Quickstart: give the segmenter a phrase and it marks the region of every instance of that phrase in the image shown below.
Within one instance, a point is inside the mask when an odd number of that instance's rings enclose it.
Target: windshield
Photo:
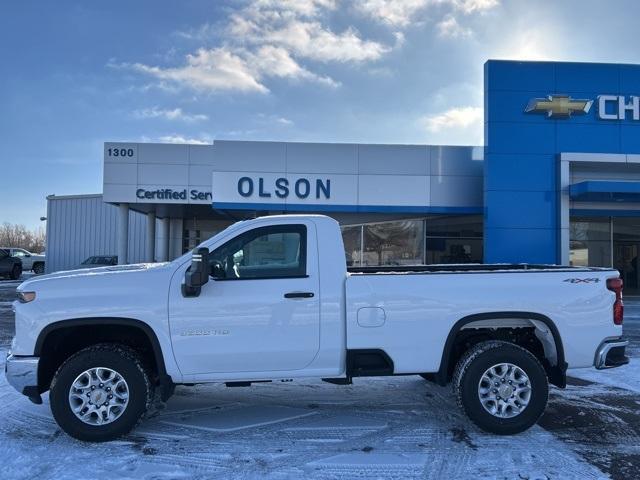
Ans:
[[[87,265],[93,263],[93,261],[94,257],[90,257],[86,259],[80,264],[84,265]]]

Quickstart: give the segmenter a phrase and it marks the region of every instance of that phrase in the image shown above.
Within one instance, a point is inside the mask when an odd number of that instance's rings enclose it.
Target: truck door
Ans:
[[[186,265],[175,274],[171,283],[169,306],[169,319],[174,352],[182,374],[230,373],[282,371],[303,369],[312,362],[319,349],[320,322],[318,261],[317,252],[315,225],[310,222],[257,227],[241,233],[209,253],[209,262],[212,275],[197,297],[184,297],[180,291]]]

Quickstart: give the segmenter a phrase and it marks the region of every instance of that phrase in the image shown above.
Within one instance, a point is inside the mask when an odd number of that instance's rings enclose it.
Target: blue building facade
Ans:
[[[520,262],[571,263],[572,242],[579,242],[576,231],[581,223],[609,221],[609,243],[612,243],[614,219],[640,215],[638,207],[637,155],[640,151],[640,65],[539,62],[488,61],[485,65],[485,159],[484,196],[485,262]],[[602,227],[599,241],[606,242],[606,229]],[[608,263],[616,264],[613,248],[610,253]],[[589,242],[589,231],[582,240]],[[595,263],[607,263],[605,257]],[[632,252],[634,264],[637,252]]]

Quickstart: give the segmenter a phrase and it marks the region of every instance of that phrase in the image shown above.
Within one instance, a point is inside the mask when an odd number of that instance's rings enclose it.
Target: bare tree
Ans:
[[[0,246],[16,248],[23,248],[34,253],[38,253],[44,250],[46,242],[46,235],[43,227],[38,227],[30,231],[26,226],[22,225],[5,222],[0,227]]]

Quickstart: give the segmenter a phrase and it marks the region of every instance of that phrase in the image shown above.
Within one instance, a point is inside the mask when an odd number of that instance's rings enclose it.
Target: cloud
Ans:
[[[276,115],[269,115],[262,113],[258,113],[257,118],[258,122],[265,124],[271,124],[273,123],[284,126],[290,126],[294,124],[294,122],[288,118]]]
[[[178,37],[193,41],[206,41],[212,38],[215,38],[218,34],[218,27],[215,25],[210,23],[206,23],[197,27],[184,30],[177,31],[172,34]]]
[[[230,15],[226,25],[216,26],[205,24],[192,30],[176,32],[177,37],[209,44],[216,42],[220,43],[212,48],[202,47],[186,56],[182,64],[166,67],[139,62],[131,64],[110,65],[120,68],[126,68],[155,77],[161,83],[180,86],[208,92],[222,92],[229,91],[267,93],[269,78],[281,78],[298,81],[310,81],[334,88],[341,83],[306,64],[310,62],[331,63],[357,63],[372,62],[379,59],[395,47],[377,41],[365,39],[355,27],[349,25],[337,33],[325,25],[328,15],[338,9],[338,0],[252,0]],[[403,36],[399,33],[396,37],[396,46],[402,44]]]
[[[137,110],[133,112],[133,117],[140,119],[154,119],[159,118],[169,120],[178,120],[188,122],[194,122],[208,120],[209,116],[202,114],[191,114],[183,112],[182,108],[168,109],[161,109],[155,105],[154,107],[145,109]]]
[[[444,0],[445,2],[448,1],[457,9],[467,14],[470,14],[476,12],[484,12],[488,10],[492,9],[498,6],[501,0]]]
[[[429,142],[447,144],[481,144],[483,141],[483,111],[482,107],[467,106],[463,107],[454,107],[437,114],[426,115],[419,119],[419,123],[425,128],[428,133],[432,134],[429,138]]]
[[[285,48],[297,57],[325,62],[358,62],[376,60],[391,49],[379,42],[363,39],[354,27],[350,26],[338,34],[322,24],[320,18],[324,12],[336,9],[336,1],[274,1],[258,0],[231,16],[228,33],[235,41],[244,45],[271,45]]]
[[[357,3],[357,9],[366,15],[378,21],[398,27],[406,27],[421,20],[420,16],[429,8],[441,6],[449,9],[451,11],[458,11],[466,14],[483,13],[499,5],[499,0],[364,0]]]
[[[268,90],[259,80],[244,59],[225,48],[205,49],[201,48],[194,54],[187,55],[185,66],[164,68],[137,63],[130,66],[133,70],[151,75],[161,80],[174,82],[199,90],[217,91],[234,90],[246,92],[259,92],[264,93]]]
[[[169,81],[198,90],[211,92],[232,91],[267,93],[269,90],[262,81],[268,77],[286,78],[297,80],[309,80],[332,87],[336,87],[340,84],[329,77],[313,73],[300,65],[285,48],[266,45],[254,51],[242,49],[232,52],[225,47],[207,50],[199,49],[195,54],[187,56],[187,64],[180,67],[164,68],[139,64],[130,65],[134,70],[153,76],[162,81]]]
[[[203,145],[212,144],[213,140],[210,138],[198,138],[186,137],[182,135],[176,134],[171,135],[167,135],[158,137],[158,141],[161,143],[184,144],[188,144]]]
[[[253,6],[269,10],[277,10],[285,12],[294,13],[303,16],[316,16],[320,14],[323,9],[334,10],[337,8],[339,0],[253,0]]]
[[[444,129],[463,127],[466,127],[476,122],[481,122],[483,117],[483,109],[480,107],[474,107],[468,106],[466,107],[460,107],[452,108],[441,113],[424,117],[424,122],[427,130],[436,133]]]
[[[385,22],[395,26],[404,27],[412,23],[416,14],[427,7],[428,5],[433,3],[433,0],[365,0],[358,3],[358,9],[365,14],[379,21]]]
[[[268,45],[259,48],[255,53],[246,52],[247,63],[251,66],[258,78],[265,77],[273,77],[297,79],[311,80],[332,87],[336,87],[340,84],[329,77],[315,74],[299,65],[285,48]]]
[[[471,29],[461,26],[453,15],[448,15],[435,25],[439,36],[446,38],[465,38],[470,37],[473,33]]]

